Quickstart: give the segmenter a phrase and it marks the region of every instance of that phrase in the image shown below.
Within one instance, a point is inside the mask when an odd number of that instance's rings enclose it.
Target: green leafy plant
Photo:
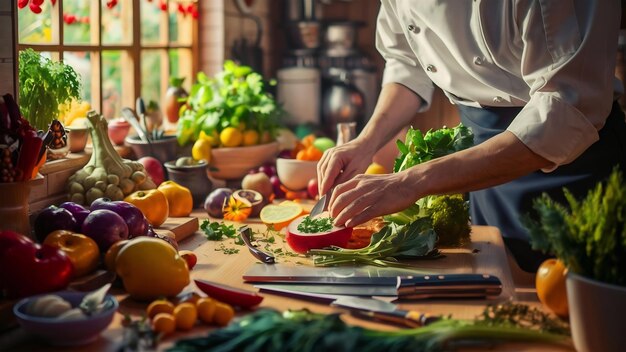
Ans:
[[[237,237],[237,232],[233,225],[227,225],[223,223],[217,222],[212,222],[209,220],[204,220],[200,226],[200,228],[203,232],[207,239],[211,241],[221,241],[224,237],[229,238],[233,238]]]
[[[523,218],[524,225],[528,228],[533,248],[542,250],[555,255],[562,260],[568,269],[577,274],[611,284],[626,286],[626,186],[623,181],[622,173],[616,168],[605,183],[600,183],[581,200],[577,200],[569,190],[564,189],[567,205],[560,204],[545,194],[534,200],[533,206],[539,216],[536,220],[527,215]]]
[[[227,127],[243,127],[257,131],[262,138],[273,140],[276,135],[282,110],[271,95],[266,91],[263,77],[247,66],[240,66],[231,61],[225,61],[224,69],[212,78],[201,72],[197,76],[197,81],[192,87],[185,106],[181,107],[180,118],[178,124],[177,137],[180,145],[183,146],[198,139],[201,131],[210,136],[218,134]]]
[[[59,105],[70,103],[72,99],[80,99],[81,81],[79,76],[72,67],[61,62],[56,62],[42,56],[30,48],[19,52],[19,67],[18,71],[19,85],[19,98],[22,114],[36,129],[47,130],[49,123],[59,115]]]

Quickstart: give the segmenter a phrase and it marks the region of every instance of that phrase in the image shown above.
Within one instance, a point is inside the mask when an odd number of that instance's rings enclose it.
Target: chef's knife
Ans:
[[[261,289],[287,290],[305,293],[322,294],[330,294],[360,296],[390,296],[402,299],[457,298],[492,298],[498,296],[502,291],[502,284],[498,278],[490,275],[474,274],[451,274],[445,275],[406,276],[388,277],[354,277],[334,278],[333,282],[326,281],[322,283],[318,282],[272,284],[264,283],[254,285]]]
[[[404,325],[410,327],[417,327],[428,324],[440,318],[414,311],[399,310],[394,304],[380,299],[320,293],[311,293],[292,290],[284,288],[275,288],[264,286],[259,286],[262,292],[281,295],[296,298],[323,303],[330,303],[331,305],[347,309],[352,313],[362,317],[371,318],[387,322]]]
[[[332,193],[333,189],[330,189],[326,194],[322,195],[319,199],[315,204],[309,213],[309,217],[313,218],[320,214],[326,210],[328,209],[329,201],[332,195]]]

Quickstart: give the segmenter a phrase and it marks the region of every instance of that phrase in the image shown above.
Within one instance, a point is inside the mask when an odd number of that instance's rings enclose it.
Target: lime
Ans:
[[[325,137],[319,137],[314,140],[313,144],[316,148],[322,152],[323,152],[335,146],[335,142],[329,138]]]

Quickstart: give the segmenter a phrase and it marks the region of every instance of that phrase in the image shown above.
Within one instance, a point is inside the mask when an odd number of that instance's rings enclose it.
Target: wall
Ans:
[[[15,28],[12,16],[12,8],[15,7],[15,1],[0,1],[0,96],[9,93],[15,95],[15,66],[16,62],[15,57],[15,47],[14,28]]]

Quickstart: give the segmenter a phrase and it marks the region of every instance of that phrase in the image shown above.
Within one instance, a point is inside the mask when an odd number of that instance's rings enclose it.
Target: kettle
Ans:
[[[332,76],[330,83],[326,88],[322,100],[323,121],[328,134],[336,139],[336,126],[340,123],[356,122],[358,127],[362,127],[365,113],[365,101],[362,93],[349,79],[347,70],[338,70],[338,74]]]

